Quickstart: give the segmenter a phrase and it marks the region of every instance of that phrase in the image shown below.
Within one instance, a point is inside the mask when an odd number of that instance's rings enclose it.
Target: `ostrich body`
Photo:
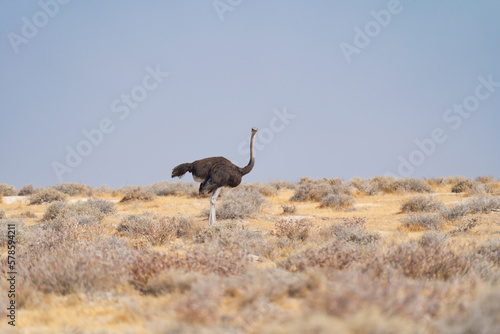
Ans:
[[[237,187],[241,182],[242,176],[248,174],[253,168],[255,162],[254,153],[254,144],[255,136],[257,132],[257,128],[252,128],[251,132],[250,151],[250,160],[247,166],[243,167],[236,166],[227,159],[223,157],[213,157],[197,160],[191,163],[184,163],[177,166],[172,170],[172,177],[182,177],[185,173],[190,172],[196,182],[201,182],[199,189],[200,194],[212,193],[210,204],[209,225],[215,225],[216,221],[215,205],[221,188],[225,186],[230,187]]]

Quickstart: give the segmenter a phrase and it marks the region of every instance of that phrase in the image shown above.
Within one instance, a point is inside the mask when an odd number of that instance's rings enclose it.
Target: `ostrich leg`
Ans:
[[[216,208],[215,210],[216,203],[221,187],[218,187],[214,192],[211,198],[210,203],[209,223],[210,227],[211,226],[216,224]]]

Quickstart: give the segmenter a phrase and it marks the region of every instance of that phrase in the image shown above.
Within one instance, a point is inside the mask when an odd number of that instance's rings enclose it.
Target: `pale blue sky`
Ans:
[[[0,184],[47,186],[63,182],[79,182],[95,186],[106,184],[113,187],[167,180],[174,165],[212,156],[223,156],[240,165],[247,164],[250,128],[259,127],[255,169],[243,179],[247,182],[264,182],[280,179],[296,181],[303,177],[349,178],[389,174],[414,177],[500,175],[499,139],[500,103],[500,1],[300,1],[296,0],[102,1],[0,1]],[[82,132],[86,130],[95,136],[90,141]],[[91,131],[101,126],[106,133]]]

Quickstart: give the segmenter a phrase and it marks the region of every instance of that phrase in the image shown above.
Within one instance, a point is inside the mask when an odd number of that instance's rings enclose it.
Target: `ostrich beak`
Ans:
[[[252,128],[252,133],[255,133],[259,130],[255,127]]]

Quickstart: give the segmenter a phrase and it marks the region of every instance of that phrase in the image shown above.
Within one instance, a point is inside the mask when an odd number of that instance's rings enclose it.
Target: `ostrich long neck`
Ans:
[[[246,175],[247,174],[253,169],[255,162],[254,151],[254,147],[255,133],[252,133],[250,144],[250,160],[247,166],[243,167],[244,168],[239,168],[239,170],[242,175]]]

